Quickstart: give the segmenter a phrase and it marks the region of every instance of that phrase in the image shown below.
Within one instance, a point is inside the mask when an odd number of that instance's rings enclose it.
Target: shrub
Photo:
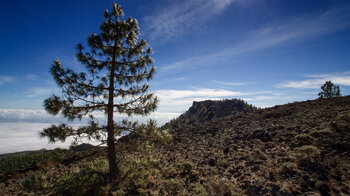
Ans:
[[[308,157],[312,157],[316,156],[320,154],[320,150],[315,146],[309,145],[304,145],[304,146],[297,148],[296,147],[296,151],[298,151],[298,152],[303,154]]]
[[[44,151],[32,152],[24,153],[26,152],[20,153],[15,153],[14,155],[10,156],[10,155],[1,159],[0,160],[0,174],[2,173],[13,172],[16,170],[24,168],[33,165],[33,163],[37,164],[41,164],[46,163],[44,164],[56,163],[61,161],[64,159],[71,157],[77,153],[74,152],[69,150],[63,149],[54,149],[56,150]]]
[[[136,159],[130,156],[128,156],[122,163],[120,167],[120,171],[121,181],[113,191],[118,194],[123,193],[126,195],[146,195],[146,190],[155,184],[154,177],[160,175],[159,165],[158,161],[150,157],[140,159]]]
[[[181,163],[179,163],[175,166],[180,170],[182,175],[186,175],[190,174],[191,170],[194,168],[194,164],[190,161],[185,161]]]
[[[177,174],[177,169],[173,166],[171,165],[167,167],[162,170],[162,173],[165,178],[172,178],[176,176]]]
[[[19,184],[22,189],[32,192],[32,191],[36,194],[50,194],[59,195],[96,194],[103,195],[102,193],[103,187],[107,181],[108,164],[106,160],[96,160],[86,163],[79,164],[73,167],[67,168],[62,172],[57,173],[57,171],[53,169],[47,171],[43,170],[44,171],[33,172],[22,179]]]
[[[302,145],[306,145],[312,143],[313,139],[310,135],[303,133],[297,135],[295,136],[295,140],[300,146],[300,144]]]
[[[198,183],[193,183],[189,186],[190,188],[190,192],[193,194],[191,195],[203,196],[207,196],[208,194],[204,186]]]
[[[284,162],[286,163],[282,163],[280,167],[277,169],[279,170],[277,170],[280,175],[284,176],[288,176],[288,177],[292,176],[296,173],[297,165],[296,163],[292,162]]]
[[[160,189],[160,193],[164,195],[179,195],[182,191],[183,193],[184,188],[183,183],[178,179],[172,179],[168,180],[164,180],[161,182]]]
[[[268,158],[269,157],[265,154],[267,153],[262,152],[260,149],[256,149],[254,152],[257,157],[262,160],[267,160]]]
[[[350,112],[348,111],[344,111],[342,112],[341,112],[336,116],[335,121],[332,122],[332,125],[335,130],[339,132],[346,131],[348,131],[350,128]]]
[[[312,135],[314,137],[326,136],[330,136],[332,133],[333,132],[328,129],[322,129],[320,130],[315,130],[310,133],[310,135]]]
[[[287,108],[273,108],[275,109],[270,108],[268,109],[263,110],[263,111],[260,116],[260,119],[277,118],[283,117],[286,116],[291,115],[292,111],[291,111]]]
[[[243,191],[234,184],[231,181],[219,178],[213,178],[211,179],[202,185],[205,187],[205,188],[208,195],[218,195],[222,196],[227,195],[238,196],[245,195]]]

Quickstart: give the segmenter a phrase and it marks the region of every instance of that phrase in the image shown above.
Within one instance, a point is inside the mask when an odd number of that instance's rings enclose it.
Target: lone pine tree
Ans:
[[[124,19],[124,12],[120,5],[113,3],[113,10],[110,14],[107,9],[104,14],[105,20],[100,27],[101,32],[98,34],[92,34],[88,39],[89,51],[85,50],[81,43],[77,45],[77,60],[86,67],[86,72],[77,73],[73,70],[68,68],[63,68],[61,61],[55,60],[51,68],[51,73],[57,84],[62,91],[61,95],[54,95],[44,100],[44,106],[47,112],[52,115],[56,115],[60,114],[69,120],[79,119],[80,121],[85,116],[89,116],[89,125],[75,129],[65,124],[57,126],[53,125],[45,129],[41,133],[41,137],[48,137],[50,142],[63,141],[69,136],[73,136],[76,141],[83,138],[105,142],[107,140],[108,151],[107,155],[109,166],[109,175],[111,180],[118,175],[118,167],[116,161],[115,143],[116,137],[126,130],[130,130],[137,124],[125,121],[122,123],[116,123],[114,114],[141,115],[146,115],[155,110],[158,102],[157,98],[153,93],[148,93],[149,87],[148,81],[153,77],[155,70],[151,56],[152,50],[144,39],[139,39],[139,29],[137,20],[133,18]],[[102,111],[107,117],[107,123],[99,123],[93,113],[97,111]]]
[[[318,94],[319,98],[328,98],[339,97],[341,96],[340,91],[340,89],[338,85],[334,85],[331,81],[326,81],[324,85],[320,87],[322,91]]]

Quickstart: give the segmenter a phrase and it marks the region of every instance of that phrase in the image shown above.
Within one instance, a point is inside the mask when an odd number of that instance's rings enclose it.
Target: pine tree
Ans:
[[[326,81],[324,85],[322,86],[321,87],[322,91],[318,94],[319,98],[328,98],[339,97],[341,96],[339,86],[335,85],[330,81]]]
[[[155,110],[158,101],[156,96],[148,91],[150,86],[147,82],[153,77],[155,70],[151,56],[152,50],[144,39],[139,39],[139,29],[137,20],[133,18],[124,19],[124,12],[120,5],[113,3],[113,10],[110,14],[107,9],[104,14],[105,20],[100,27],[101,32],[98,34],[92,34],[88,39],[89,51],[85,50],[82,44],[78,44],[77,49],[77,60],[86,67],[86,72],[77,73],[73,70],[68,68],[63,68],[62,63],[58,60],[54,62],[51,68],[51,73],[58,86],[62,91],[62,95],[53,95],[49,98],[44,100],[44,106],[47,112],[52,115],[62,115],[69,120],[79,119],[80,121],[85,116],[89,117],[89,125],[75,129],[65,124],[57,126],[53,125],[45,129],[41,133],[41,137],[48,137],[50,142],[63,141],[69,136],[73,136],[77,140],[83,138],[87,138],[91,140],[107,141],[108,151],[107,155],[109,166],[109,173],[110,179],[114,179],[118,174],[118,167],[116,161],[115,143],[116,137],[124,131],[133,129],[131,128],[137,124],[125,121],[121,123],[116,123],[114,114],[141,115],[146,115]],[[93,114],[97,111],[102,111],[107,117],[107,124],[100,124]]]

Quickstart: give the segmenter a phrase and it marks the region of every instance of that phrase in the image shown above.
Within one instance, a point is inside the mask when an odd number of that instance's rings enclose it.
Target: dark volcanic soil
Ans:
[[[207,180],[216,176],[229,180],[244,190],[250,195],[297,195],[301,194],[344,195],[350,195],[350,96],[340,98],[315,100],[289,104],[255,111],[247,114],[238,114],[204,123],[197,123],[179,128],[171,131],[174,136],[173,142],[162,146],[158,149],[156,154],[164,165],[172,165],[177,163],[188,162],[193,165],[191,169],[197,171],[195,175],[183,175],[185,182]]]

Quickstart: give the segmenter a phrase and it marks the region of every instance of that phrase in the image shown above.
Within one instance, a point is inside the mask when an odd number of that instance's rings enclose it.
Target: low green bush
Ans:
[[[297,168],[297,164],[293,162],[286,162],[281,164],[277,171],[278,171],[279,175],[284,176],[289,176],[287,177],[293,176],[296,172]]]
[[[34,164],[51,163],[56,163],[61,161],[72,156],[77,153],[72,151],[64,149],[54,149],[56,150],[44,151],[33,152],[23,153],[16,153],[0,159],[0,174],[3,173],[8,173],[30,166]]]
[[[218,178],[213,178],[202,184],[205,188],[208,196],[209,195],[220,195],[225,196],[223,195],[241,196],[246,194],[238,187],[230,181],[226,179]]]
[[[161,182],[160,189],[160,194],[163,195],[186,195],[184,189],[185,189],[183,183],[180,179],[171,179],[169,180],[164,180]]]
[[[298,148],[296,148],[296,151],[308,157],[314,157],[319,155],[320,154],[320,150],[315,146],[311,145],[306,145],[302,146]]]
[[[140,159],[136,159],[131,156],[127,156],[120,166],[120,182],[116,186],[116,188],[112,191],[121,195],[147,195],[146,190],[150,188],[155,185],[157,176],[161,176],[160,166],[158,161],[150,157]]]
[[[328,136],[332,135],[332,131],[331,131],[328,129],[323,129],[319,130],[315,130],[311,132],[310,133],[311,136],[316,137],[324,136]]]
[[[19,183],[20,187],[29,192],[34,192],[35,194],[64,195],[77,195],[94,194],[103,195],[103,187],[107,182],[107,177],[108,167],[107,160],[95,160],[90,162],[86,162],[67,168],[63,171],[59,171],[54,169],[46,170],[42,170],[31,173],[22,179],[21,179]]]

